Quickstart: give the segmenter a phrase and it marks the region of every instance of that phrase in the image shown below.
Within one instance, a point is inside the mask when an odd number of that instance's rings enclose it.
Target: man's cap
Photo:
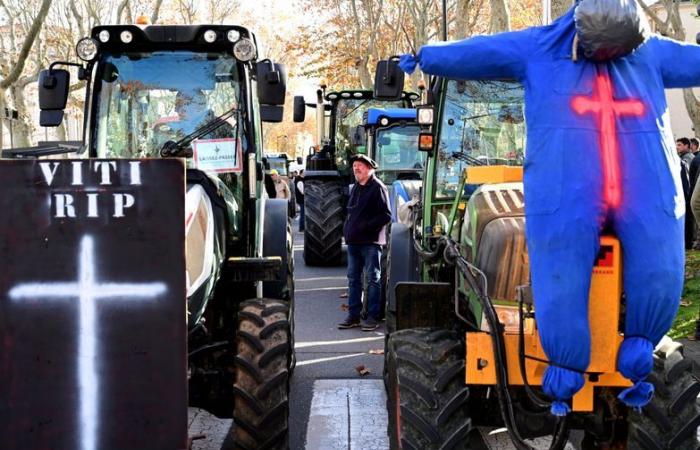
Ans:
[[[276,169],[272,169],[270,172],[270,175],[278,175],[279,173]]]
[[[355,155],[350,158],[350,162],[353,163],[357,161],[360,161],[364,163],[374,169],[376,169],[378,166],[376,162],[367,156],[363,154],[357,154],[359,155]]]

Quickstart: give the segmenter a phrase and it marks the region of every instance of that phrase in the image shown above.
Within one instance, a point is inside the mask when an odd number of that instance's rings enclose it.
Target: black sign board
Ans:
[[[187,448],[186,314],[185,285],[184,208],[185,170],[181,160],[32,160],[0,161],[0,394],[0,447],[4,450],[50,449],[55,450],[178,450]]]

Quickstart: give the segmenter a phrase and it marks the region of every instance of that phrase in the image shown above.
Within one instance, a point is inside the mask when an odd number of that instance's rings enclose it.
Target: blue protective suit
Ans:
[[[646,405],[653,395],[653,385],[644,381],[653,368],[653,348],[671,326],[679,305],[684,273],[684,202],[681,188],[679,160],[675,152],[664,88],[679,88],[700,85],[700,48],[654,35],[627,56],[600,64],[582,58],[572,61],[572,44],[576,33],[572,10],[550,25],[453,42],[425,45],[417,55],[403,55],[400,67],[411,73],[418,63],[425,73],[457,79],[518,79],[525,88],[527,143],[524,179],[527,242],[531,266],[533,290],[542,345],[551,363],[544,375],[543,390],[553,399],[552,414],[565,415],[569,410],[566,401],[582,388],[591,353],[588,317],[588,300],[592,269],[599,249],[599,236],[604,226],[612,229],[622,243],[626,303],[625,338],[618,355],[618,370],[635,384],[621,393],[619,398],[632,408]]]

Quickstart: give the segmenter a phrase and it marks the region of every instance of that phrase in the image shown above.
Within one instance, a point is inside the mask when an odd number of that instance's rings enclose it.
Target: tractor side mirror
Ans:
[[[260,103],[266,105],[284,106],[286,90],[286,70],[283,65],[274,63],[268,59],[257,63],[257,91]]]
[[[260,104],[260,114],[262,122],[271,123],[279,123],[283,121],[284,110],[283,106],[274,105],[270,105]]]
[[[306,104],[303,96],[295,96],[293,104],[293,123],[301,123],[305,121]]]
[[[55,127],[61,124],[67,102],[69,89],[70,76],[68,70],[58,69],[40,71],[38,83],[40,114],[40,125],[46,127]]]
[[[399,59],[396,55],[386,60],[382,60],[377,63],[375,74],[374,91],[374,98],[382,100],[400,100],[402,96],[404,85],[404,73],[398,66]]]
[[[696,43],[699,44],[700,44],[700,33],[699,31],[696,35]],[[700,4],[699,7],[700,9]]]

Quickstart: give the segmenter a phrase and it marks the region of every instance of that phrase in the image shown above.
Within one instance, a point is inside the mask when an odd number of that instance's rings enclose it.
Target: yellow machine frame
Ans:
[[[589,320],[591,335],[591,360],[585,376],[586,382],[584,386],[573,398],[572,410],[576,412],[593,412],[594,402],[594,389],[600,387],[629,387],[632,383],[616,371],[617,353],[623,337],[618,330],[622,291],[622,271],[621,250],[619,241],[615,237],[603,236],[601,240],[601,249],[600,256],[593,270],[589,299]],[[494,357],[491,337],[486,332],[467,332],[466,337],[466,383],[472,385],[493,385],[497,383]],[[532,385],[541,385],[544,372],[548,365],[546,356],[542,348],[536,324],[526,322],[524,341],[525,364],[528,383]],[[471,183],[492,183],[522,181],[522,167],[486,166],[467,168],[467,180]],[[504,335],[508,368],[508,382],[512,385],[523,385],[518,356],[518,331],[507,331]],[[525,321],[534,322],[532,318]]]

